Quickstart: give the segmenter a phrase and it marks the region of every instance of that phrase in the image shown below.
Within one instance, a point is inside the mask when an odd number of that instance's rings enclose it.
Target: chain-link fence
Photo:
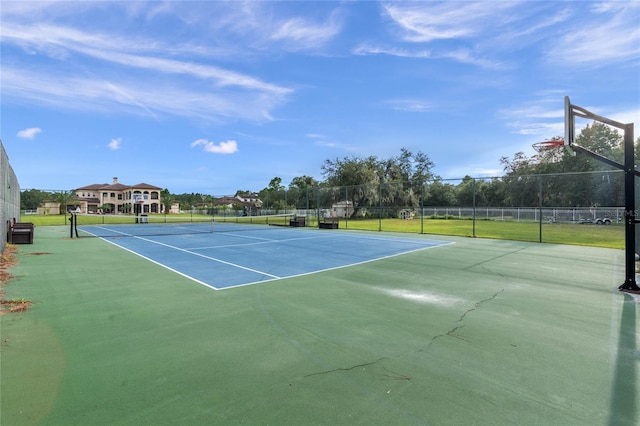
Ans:
[[[622,247],[624,240],[624,174],[618,170],[580,173],[497,177],[487,178],[439,179],[427,182],[398,182],[337,187],[319,187],[278,191],[270,191],[264,199],[260,214],[294,213],[307,216],[307,226],[315,226],[326,220],[337,221],[342,229],[387,231],[499,238],[528,241],[598,244],[599,239],[607,240],[604,245]]]
[[[397,182],[335,187],[321,186],[275,191],[263,191],[258,202],[245,205],[239,202],[224,206],[193,207],[185,206],[181,211],[185,213],[211,215],[221,217],[291,214],[305,217],[306,226],[316,227],[327,220],[338,224],[339,229],[366,230],[499,238],[515,240],[600,245],[623,248],[624,243],[624,175],[620,170],[578,173],[510,176],[486,178],[439,179],[423,182]],[[48,193],[47,201],[59,201],[62,207],[72,195],[72,191],[42,191]],[[42,214],[45,204],[32,202],[25,214],[38,212]],[[57,220],[52,218],[51,224],[66,224],[67,219],[62,210]],[[37,190],[23,191],[23,201],[28,200]]]
[[[15,219],[19,221],[20,215],[20,187],[16,176],[9,162],[9,160],[1,140],[0,141],[0,226],[2,230],[0,238],[0,253],[4,250],[7,240],[8,225],[7,221]]]

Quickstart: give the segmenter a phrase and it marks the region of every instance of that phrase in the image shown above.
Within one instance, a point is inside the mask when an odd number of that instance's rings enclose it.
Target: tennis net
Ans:
[[[72,231],[72,236],[81,237],[99,237],[110,238],[140,236],[209,233],[213,232],[213,218],[209,216],[175,215],[108,215],[74,214],[71,221]]]
[[[73,214],[71,222],[71,235],[78,237],[95,237],[112,238],[142,236],[193,234],[219,232],[232,232],[244,230],[271,229],[276,226],[305,226],[304,217],[287,214],[257,216],[223,217],[217,217],[202,215],[111,215]]]
[[[305,217],[293,214],[276,214],[272,215],[242,216],[229,216],[215,217],[214,222],[214,232],[232,232],[244,230],[251,230],[263,228],[268,229],[272,229],[279,226],[305,226]]]

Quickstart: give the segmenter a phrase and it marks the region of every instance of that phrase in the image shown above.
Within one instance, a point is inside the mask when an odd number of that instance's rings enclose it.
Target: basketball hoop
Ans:
[[[563,147],[565,144],[564,140],[560,139],[561,140],[552,140],[539,142],[532,144],[532,147],[539,153],[540,153],[547,150],[555,148]]]

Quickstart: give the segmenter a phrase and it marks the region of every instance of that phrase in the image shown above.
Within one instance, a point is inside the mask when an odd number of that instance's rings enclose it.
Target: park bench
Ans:
[[[338,229],[339,222],[339,218],[337,217],[325,217],[320,219],[319,224],[319,228],[322,229]]]
[[[296,216],[291,219],[290,220],[289,225],[293,227],[305,227],[306,225],[306,217],[304,216]]]
[[[12,220],[7,220],[7,242],[13,244],[33,244],[34,230],[34,224],[30,222],[17,222],[15,218]]]

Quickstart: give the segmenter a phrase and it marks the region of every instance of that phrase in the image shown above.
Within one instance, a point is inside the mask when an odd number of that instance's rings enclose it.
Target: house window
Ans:
[[[123,199],[123,195],[120,193],[119,193],[117,198],[118,200],[122,200]]]

